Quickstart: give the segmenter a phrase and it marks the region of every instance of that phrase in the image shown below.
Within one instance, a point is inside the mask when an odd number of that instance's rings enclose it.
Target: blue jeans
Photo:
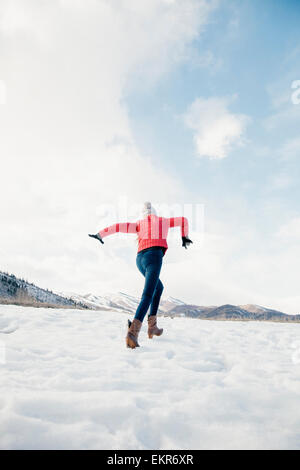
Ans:
[[[164,250],[155,248],[150,248],[145,251],[138,253],[136,260],[136,263],[139,270],[145,277],[145,284],[140,303],[138,307],[134,318],[143,321],[150,305],[150,315],[156,315],[163,290],[163,285],[159,278],[162,265],[163,251]]]

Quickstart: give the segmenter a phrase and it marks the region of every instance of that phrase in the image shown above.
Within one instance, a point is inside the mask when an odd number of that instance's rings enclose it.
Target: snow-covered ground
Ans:
[[[42,309],[0,305],[0,449],[217,449],[300,449],[300,324],[291,324],[248,322],[219,322],[180,318],[160,318],[160,324],[165,330],[163,337],[149,340],[146,335],[146,323],[140,336],[141,347],[135,350],[126,349],[124,341],[127,317],[123,314],[110,312]]]

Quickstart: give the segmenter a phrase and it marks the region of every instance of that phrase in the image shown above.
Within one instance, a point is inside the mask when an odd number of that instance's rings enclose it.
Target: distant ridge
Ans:
[[[179,306],[175,306],[170,310],[168,311],[168,315],[173,316],[184,316],[202,319],[223,320],[234,320],[251,321],[249,320],[261,321],[300,322],[300,315],[289,315],[282,312],[255,305],[242,305],[238,306],[227,304],[216,307],[206,307],[186,304]]]
[[[22,305],[26,306],[86,309],[104,311],[120,312],[130,315],[134,314],[139,303],[139,298],[133,296],[122,292],[101,295],[87,294],[83,295],[71,293],[55,293],[49,290],[40,288],[34,284],[10,274],[0,271],[0,303]],[[219,306],[201,306],[192,304],[188,304],[178,299],[171,297],[167,297],[161,300],[160,307],[158,314],[168,316],[173,318],[178,317],[188,317],[207,320],[254,321],[291,322],[300,322],[300,315],[289,315],[279,311],[252,304],[240,305],[235,305],[227,304]]]
[[[0,304],[12,304],[19,305],[40,307],[42,306],[66,308],[88,308],[85,304],[73,300],[57,294],[49,290],[41,288],[21,278],[18,278],[14,275],[0,271]]]
[[[187,317],[210,320],[220,320],[261,321],[300,322],[300,315],[289,315],[279,311],[252,304],[242,305],[233,305],[227,304],[219,306],[200,306],[192,304],[187,304],[180,300],[172,297],[168,297],[161,300],[159,314],[172,317]],[[90,294],[84,296],[68,293],[69,297],[79,302],[86,303],[91,309],[120,311],[124,313],[134,314],[140,299],[124,293],[121,292],[117,293],[98,296]]]

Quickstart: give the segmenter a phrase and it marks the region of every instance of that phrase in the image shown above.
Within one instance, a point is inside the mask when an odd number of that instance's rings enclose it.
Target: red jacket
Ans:
[[[184,217],[173,217],[169,218],[159,217],[153,214],[151,214],[145,218],[136,222],[130,223],[118,223],[110,226],[98,232],[102,239],[107,236],[118,232],[127,233],[135,233],[138,237],[138,252],[150,247],[157,246],[162,246],[166,251],[168,247],[167,242],[168,229],[177,226],[181,227],[181,236],[188,237],[188,220]]]

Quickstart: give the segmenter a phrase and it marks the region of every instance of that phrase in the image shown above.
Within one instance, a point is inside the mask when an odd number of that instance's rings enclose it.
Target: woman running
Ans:
[[[150,202],[145,202],[143,210],[143,218],[133,223],[118,223],[101,230],[95,235],[89,234],[90,237],[97,239],[103,244],[103,238],[109,235],[119,232],[137,234],[138,240],[138,250],[136,262],[138,268],[145,278],[145,283],[141,299],[132,322],[128,319],[128,330],[126,338],[126,347],[133,348],[139,347],[138,340],[138,336],[142,323],[147,312],[150,306],[148,321],[148,337],[152,339],[154,335],[159,336],[163,333],[163,329],[157,328],[157,313],[162,292],[164,287],[160,279],[159,280],[163,257],[168,247],[167,242],[168,229],[177,226],[181,227],[182,246],[186,248],[193,242],[188,237],[188,220],[184,217],[176,217],[166,218],[157,216],[155,209]]]

